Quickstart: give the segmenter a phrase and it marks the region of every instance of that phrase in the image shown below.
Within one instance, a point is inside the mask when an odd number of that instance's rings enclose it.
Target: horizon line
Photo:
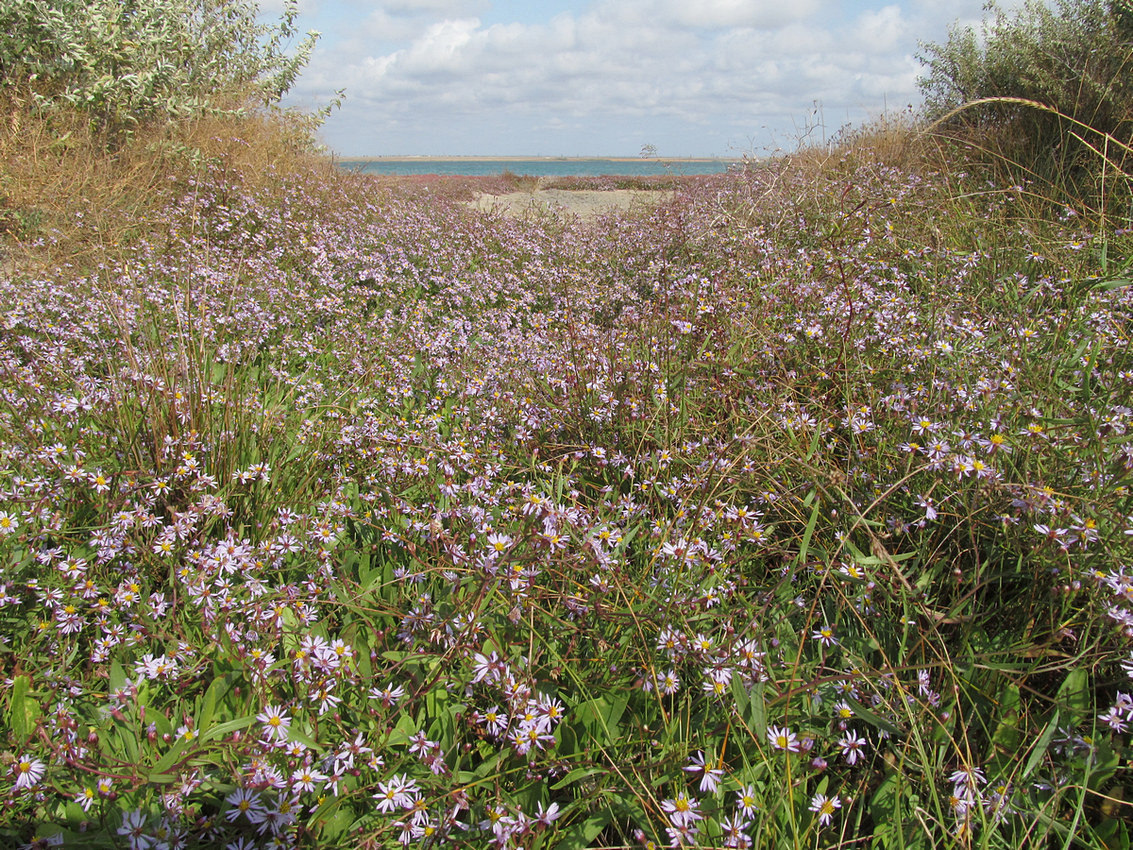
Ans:
[[[416,162],[445,161],[469,161],[492,162],[522,161],[545,162],[607,161],[616,162],[687,162],[742,161],[745,157],[725,156],[687,156],[673,157],[653,156],[649,157],[631,156],[559,156],[525,155],[510,156],[502,155],[375,155],[350,156],[336,154],[336,158],[343,162],[411,161]]]

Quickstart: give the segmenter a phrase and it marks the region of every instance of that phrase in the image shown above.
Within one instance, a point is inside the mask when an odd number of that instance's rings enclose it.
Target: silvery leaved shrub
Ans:
[[[290,87],[308,59],[319,33],[309,32],[291,49],[297,11],[296,0],[288,0],[280,18],[272,25],[258,21],[258,4],[244,0],[0,0],[0,85],[8,92],[28,97],[43,108],[68,105],[88,113],[97,126],[113,134],[124,132],[142,122],[235,110],[246,105],[274,105]]]
[[[920,59],[926,68],[919,83],[924,99],[924,116],[947,133],[966,139],[1000,165],[1005,179],[1018,182],[1037,177],[1053,185],[1067,185],[1080,191],[1093,184],[1102,161],[1127,171],[1130,159],[1128,144],[1133,128],[1133,2],[1129,0],[1061,0],[1053,5],[1031,0],[1010,13],[991,3],[981,27],[954,26],[945,44],[922,43]]]

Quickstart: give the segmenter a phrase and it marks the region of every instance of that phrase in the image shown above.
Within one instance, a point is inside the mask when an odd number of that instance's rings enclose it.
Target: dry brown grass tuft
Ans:
[[[508,191],[517,192],[536,192],[541,186],[541,178],[535,175],[525,174],[517,174],[509,169],[505,169],[500,173],[500,178],[510,187]]]
[[[0,231],[5,273],[17,268],[36,269],[65,262],[78,267],[97,262],[140,231],[155,211],[203,170],[220,169],[251,185],[299,170],[334,170],[329,158],[314,153],[310,137],[301,124],[281,115],[250,114],[244,117],[204,117],[182,122],[139,128],[128,141],[112,149],[81,115],[59,113],[37,114],[21,102],[8,101],[3,107],[4,120],[0,126]]]
[[[804,147],[795,152],[767,162],[815,177],[824,177],[862,171],[875,174],[881,169],[892,168],[921,173],[938,173],[956,164],[955,149],[938,135],[925,128],[912,108],[900,112],[883,114],[861,125],[845,127],[824,144]]]
[[[885,114],[861,126],[846,127],[825,143],[801,146],[796,152],[748,162],[744,170],[746,192],[730,198],[727,207],[720,210],[720,221],[745,228],[783,226],[806,209],[815,210],[827,205],[832,192],[839,198],[845,214],[851,213],[860,201],[855,187],[883,183],[882,174],[894,170],[925,174],[947,173],[954,161],[940,139],[923,131],[911,109],[902,112]]]

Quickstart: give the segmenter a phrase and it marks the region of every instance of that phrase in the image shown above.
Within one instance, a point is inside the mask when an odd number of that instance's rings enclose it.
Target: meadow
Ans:
[[[682,179],[665,204],[586,220],[552,212],[515,219],[462,204],[485,181],[374,181],[295,154],[277,130],[247,119],[212,120],[192,142],[108,160],[54,136],[5,135],[5,269],[0,286],[0,667],[5,683],[0,722],[0,843],[34,847],[755,847],[759,848],[1128,847],[1133,673],[1133,300],[1130,221],[1117,206],[1059,206],[1040,183],[1005,184],[916,144],[913,132],[861,135],[717,176]]]

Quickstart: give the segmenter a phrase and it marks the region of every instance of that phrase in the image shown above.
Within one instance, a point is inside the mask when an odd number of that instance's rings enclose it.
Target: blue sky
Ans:
[[[324,143],[342,156],[377,155],[637,155],[644,145],[653,145],[662,157],[759,155],[836,132],[839,127],[917,104],[918,42],[945,41],[950,24],[979,22],[983,0],[527,0],[300,0],[300,28],[322,32],[315,54],[286,102],[309,109],[327,103],[337,89],[346,88],[345,104],[323,126]],[[270,13],[282,0],[265,0],[260,7]]]

